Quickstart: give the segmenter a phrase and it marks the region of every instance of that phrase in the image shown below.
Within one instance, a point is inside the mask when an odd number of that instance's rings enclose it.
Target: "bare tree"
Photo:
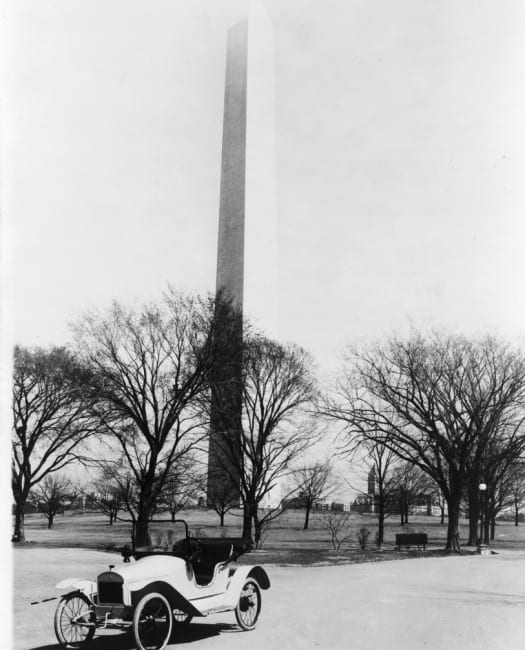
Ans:
[[[519,521],[520,509],[525,502],[525,462],[521,461],[516,461],[510,469],[508,484],[508,490],[511,504],[514,510],[514,522],[515,526],[519,526]]]
[[[437,492],[437,496],[435,497],[440,511],[440,524],[443,525],[445,521],[445,517],[446,501],[443,495],[439,489],[438,487],[436,488]]]
[[[477,366],[471,377],[472,391],[479,405],[479,391],[484,390],[488,407],[483,412],[486,421],[477,418],[478,434],[468,457],[466,483],[469,508],[469,544],[477,543],[477,522],[480,515],[484,523],[482,538],[483,543],[488,544],[491,537],[493,540],[496,515],[507,505],[508,491],[507,481],[510,469],[522,455],[525,447],[524,410],[524,360],[517,354],[489,339],[477,360]],[[479,487],[479,483],[486,483],[486,488],[481,502]]]
[[[70,481],[64,477],[55,473],[47,476],[35,486],[31,493],[31,499],[38,509],[41,512],[46,516],[48,523],[48,529],[52,528],[54,522],[54,518],[57,513],[63,512],[67,504],[71,503],[74,499],[76,495],[72,492],[72,486]]]
[[[431,481],[426,473],[422,472],[418,466],[406,462],[396,463],[390,482],[391,491],[393,496],[397,502],[400,516],[400,525],[408,524],[408,519],[413,507],[420,498],[424,498],[426,508],[430,507],[433,495],[436,491],[435,484]]]
[[[399,460],[392,450],[385,446],[381,441],[360,437],[356,437],[347,444],[345,456],[350,457],[353,467],[357,466],[368,470],[368,493],[359,490],[361,497],[365,497],[365,501],[358,506],[361,510],[370,508],[378,516],[378,530],[376,538],[378,546],[382,544],[384,540],[385,519],[397,510],[397,496],[398,484],[395,471],[399,464]],[[345,481],[351,489],[356,489],[349,480]]]
[[[332,467],[329,460],[323,462],[319,462],[309,465],[304,465],[298,468],[294,473],[293,477],[294,491],[297,495],[296,499],[302,504],[305,509],[305,518],[303,529],[307,531],[309,524],[309,518],[312,509],[316,503],[327,498],[333,492],[335,485],[332,473]]]
[[[241,429],[238,436],[226,435],[218,439],[222,469],[234,485],[240,479],[240,495],[243,507],[243,537],[252,538],[252,522],[256,546],[260,540],[263,528],[280,513],[280,507],[263,509],[261,505],[290,472],[292,465],[315,440],[315,430],[312,424],[300,418],[314,394],[314,383],[310,370],[311,360],[304,350],[296,346],[279,344],[260,335],[249,335],[243,343],[241,392],[242,415]],[[225,421],[232,421],[229,411],[230,403],[227,399],[222,403],[216,399],[215,408],[225,410]],[[227,391],[219,391],[218,398]]]
[[[92,498],[95,505],[102,513],[108,516],[110,527],[117,519],[119,511],[124,508],[129,490],[129,486],[126,483],[125,474],[121,465],[116,466],[112,463],[106,461],[101,464],[100,476],[92,483],[93,494]]]
[[[97,507],[110,518],[110,526],[117,520],[131,521],[136,525],[140,493],[134,474],[128,464],[126,455],[122,453],[114,460],[108,460],[100,463],[101,473],[103,480],[99,479],[94,481],[93,486],[95,490],[94,500]],[[118,515],[120,511],[126,512],[126,516]],[[155,509],[153,508],[150,514],[150,519]]]
[[[497,516],[506,508],[513,507],[515,515],[515,525],[518,525],[519,506],[525,495],[525,469],[523,461],[515,459],[511,456],[507,456],[498,462],[490,464],[490,471],[486,471],[488,492],[484,501],[483,523],[484,521],[483,543],[487,544],[495,539],[495,529]]]
[[[523,439],[521,432],[523,402],[525,390],[525,363],[518,353],[490,338],[475,343],[462,337],[434,335],[426,339],[422,335],[414,334],[407,340],[393,338],[383,345],[377,345],[366,351],[355,351],[348,357],[346,370],[339,385],[336,397],[323,409],[326,415],[345,423],[352,441],[356,436],[383,444],[400,458],[417,466],[435,481],[447,501],[448,513],[447,551],[459,550],[459,515],[463,490],[472,467],[479,468],[487,441],[494,438],[505,439],[506,448],[516,454]]]
[[[13,397],[12,405],[14,425],[12,435],[12,487],[15,505],[14,541],[25,541],[24,510],[31,490],[40,482],[53,473],[61,470],[73,462],[87,460],[84,442],[94,433],[94,423],[89,413],[89,408],[93,402],[93,396],[89,386],[90,375],[72,353],[63,348],[39,349],[29,349],[17,346],[14,353]]]
[[[173,522],[178,513],[189,506],[192,502],[203,483],[204,479],[203,473],[198,471],[198,465],[194,457],[190,453],[172,464],[164,481],[164,485],[158,499],[157,510],[167,509],[170,514]]]
[[[334,550],[339,550],[343,544],[349,541],[353,536],[351,526],[350,513],[346,512],[337,512],[333,511],[323,516],[320,522],[321,527],[328,531],[332,545]]]
[[[97,415],[102,426],[119,444],[136,491],[137,501],[134,507],[131,499],[127,505],[135,520],[138,544],[149,544],[149,522],[172,466],[195,448],[206,437],[206,419],[199,400],[210,389],[208,380],[212,359],[213,321],[213,303],[169,290],[158,305],[145,305],[133,311],[115,302],[106,314],[88,313],[75,327],[77,345],[82,358],[95,376],[98,394]]]
[[[386,446],[380,441],[363,438],[357,439],[357,449],[364,450],[367,458],[371,464],[376,480],[376,492],[373,496],[377,510],[378,521],[377,543],[379,547],[384,541],[384,532],[385,520],[388,514],[387,504],[391,501],[396,486],[392,478],[393,471],[396,461],[396,457],[392,450]]]
[[[213,470],[218,475],[214,476],[214,473],[210,472],[203,482],[202,487],[205,492],[209,481],[210,481],[214,489],[209,491],[207,497],[208,506],[216,512],[220,520],[220,526],[224,527],[226,514],[239,505],[239,499],[237,486],[232,486],[232,481],[219,466]]]

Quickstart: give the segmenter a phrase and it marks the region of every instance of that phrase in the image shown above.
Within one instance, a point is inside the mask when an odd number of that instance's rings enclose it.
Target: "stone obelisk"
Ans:
[[[208,476],[208,501],[230,489],[232,499],[236,499],[234,486],[240,481],[236,467],[240,452],[240,434],[242,423],[241,376],[242,366],[242,321],[244,312],[252,322],[270,335],[277,336],[277,273],[275,183],[275,116],[273,42],[273,29],[260,1],[251,0],[249,16],[229,29],[227,40],[220,197],[216,291],[221,300],[225,325],[218,337],[222,347],[217,351],[214,377],[216,388],[212,397]]]

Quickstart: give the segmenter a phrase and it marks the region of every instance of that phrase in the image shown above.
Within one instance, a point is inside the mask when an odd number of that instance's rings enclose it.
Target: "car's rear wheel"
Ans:
[[[94,610],[93,606],[89,599],[83,593],[74,593],[66,596],[61,599],[57,607],[55,614],[54,623],[55,633],[61,646],[67,648],[81,648],[87,645],[92,639],[95,633]]]
[[[136,606],[133,618],[133,630],[138,650],[162,650],[167,644],[171,635],[172,625],[172,613],[170,605],[165,597],[158,593],[151,593],[145,595]]]
[[[257,582],[252,579],[248,579],[245,583],[241,592],[235,611],[236,620],[242,629],[248,631],[255,628],[261,609],[261,594]]]

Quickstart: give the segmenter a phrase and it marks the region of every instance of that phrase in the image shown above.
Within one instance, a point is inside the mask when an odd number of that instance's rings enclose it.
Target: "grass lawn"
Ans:
[[[419,515],[411,518],[408,526],[411,532],[427,532],[429,543],[426,551],[408,550],[398,551],[394,549],[396,533],[404,532],[397,517],[386,518],[385,541],[381,549],[377,549],[374,542],[378,520],[372,515],[351,514],[351,538],[338,550],[333,550],[329,532],[322,526],[327,514],[319,512],[311,514],[309,530],[303,530],[304,512],[299,510],[288,510],[272,523],[264,538],[262,549],[252,552],[245,561],[252,563],[256,554],[258,563],[311,565],[374,561],[434,554],[441,555],[445,544],[446,536],[446,524],[439,524],[439,518]],[[128,522],[118,521],[110,527],[107,517],[99,513],[87,512],[67,512],[56,517],[54,527],[48,531],[46,519],[41,515],[26,515],[26,548],[38,545],[50,547],[77,547],[101,550],[117,550],[130,541],[131,526]],[[182,512],[179,517],[187,520],[191,533],[198,536],[240,536],[242,524],[241,512],[228,513],[224,528],[220,528],[218,516],[212,511],[195,509]],[[525,524],[515,527],[512,522],[501,522],[497,525],[493,548],[525,549]],[[368,545],[365,552],[358,547],[357,531],[364,526],[369,529]],[[468,536],[468,522],[461,522],[461,538],[464,544]],[[473,548],[466,547],[465,552],[474,552]]]

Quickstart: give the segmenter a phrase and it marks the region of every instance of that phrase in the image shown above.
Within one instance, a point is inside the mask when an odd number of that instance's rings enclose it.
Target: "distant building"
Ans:
[[[306,507],[305,500],[303,496],[299,496],[288,498],[283,500],[281,505],[283,509],[301,509]]]
[[[375,512],[375,498],[374,494],[368,494],[366,495],[358,495],[351,505],[351,511],[362,513],[371,513]]]
[[[355,512],[364,513],[376,513],[378,509],[378,495],[377,476],[375,467],[371,467],[367,477],[368,489],[367,494],[358,495],[351,505],[351,510]],[[430,516],[438,516],[442,513],[439,507],[433,500],[433,495],[424,493],[415,495],[411,494],[409,500],[409,505],[408,514],[424,514]],[[386,501],[385,508],[385,512],[390,515],[395,514],[400,514],[401,510],[401,499],[399,494],[394,494]]]
[[[375,467],[372,467],[368,475],[368,495],[375,495],[376,493],[376,487],[377,483],[376,476]]]

